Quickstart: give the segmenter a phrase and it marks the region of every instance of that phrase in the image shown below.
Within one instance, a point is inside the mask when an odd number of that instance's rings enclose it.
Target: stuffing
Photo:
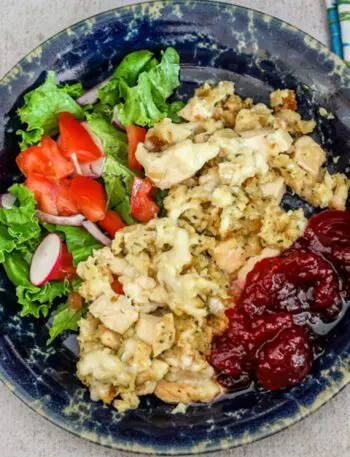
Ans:
[[[179,111],[179,115],[188,121],[192,121],[192,122],[210,118],[212,117],[216,106],[218,103],[230,96],[234,94],[234,85],[230,82],[224,81],[213,87],[208,84],[205,84],[196,90],[193,98],[191,98],[183,109]]]
[[[288,89],[281,89],[283,90],[278,89],[270,94],[270,102],[271,106],[275,111],[279,111],[282,109],[287,109],[293,111],[297,111],[297,104],[295,91]]]
[[[251,99],[244,100],[234,93],[232,82],[224,81],[215,86],[203,84],[179,113],[186,121],[177,124],[165,118],[147,132],[145,143],[138,145],[136,156],[155,186],[169,191],[163,203],[167,216],[125,227],[117,232],[111,246],[97,250],[85,261],[78,265],[77,272],[82,281],[78,292],[87,301],[88,311],[79,324],[80,359],[77,365],[77,376],[90,390],[92,399],[111,404],[120,412],[139,407],[140,396],[153,394],[165,402],[182,404],[212,401],[222,393],[213,369],[207,361],[213,336],[221,334],[227,326],[226,310],[234,305],[240,295],[248,274],[261,259],[278,255],[303,234],[307,222],[302,210],[286,211],[279,205],[288,187],[315,207],[345,209],[350,183],[345,175],[338,173],[331,175],[324,166],[327,157],[321,146],[308,135],[316,128],[314,120],[303,120],[299,115],[294,91],[287,89],[273,91],[270,98],[272,110],[262,103],[254,105]],[[124,295],[115,294],[110,284],[117,278],[123,287]]]
[[[272,167],[278,170],[284,178],[287,185],[301,197],[314,206],[322,208],[329,207],[335,209],[344,210],[350,185],[350,181],[345,175],[338,173],[331,175],[326,169],[321,169],[317,177],[307,171],[295,162],[291,156],[284,154],[280,154],[271,161]]]
[[[180,383],[165,382],[163,381],[158,384],[154,394],[162,400],[169,403],[182,403],[184,404],[196,402],[208,402],[213,400],[220,394],[221,390],[218,384],[211,380],[202,381],[199,383]]]
[[[112,391],[116,386],[118,391],[123,390],[127,390],[131,387],[132,389],[135,379],[133,372],[128,371],[126,366],[118,357],[115,352],[108,348],[102,347],[102,348],[82,353],[77,365],[77,374],[84,384],[90,386],[94,393],[94,400],[100,399],[106,402],[106,393]]]
[[[139,398],[136,393],[132,392],[128,392],[126,393],[122,393],[121,395],[121,399],[117,400],[116,399],[113,403],[114,407],[121,413],[131,409],[136,409],[139,405],[140,401]]]
[[[263,246],[281,249],[288,249],[296,239],[302,235],[306,227],[307,221],[301,209],[286,212],[275,203],[272,203],[265,208],[265,215],[259,235]]]
[[[227,100],[217,104],[214,111],[213,116],[214,119],[222,121],[226,127],[233,129],[234,128],[237,115],[243,108],[250,109],[252,105],[252,99],[248,98],[249,99],[242,100],[238,95],[232,94]]]
[[[316,122],[313,120],[302,120],[301,115],[293,110],[287,109],[282,109],[275,113],[275,126],[286,130],[290,133],[294,135],[304,135],[309,134],[313,132],[316,126]]]
[[[262,128],[269,127],[273,125],[274,119],[272,112],[266,105],[260,103],[256,105],[249,109],[243,109],[238,112],[235,123],[235,130],[240,133],[240,132]]]

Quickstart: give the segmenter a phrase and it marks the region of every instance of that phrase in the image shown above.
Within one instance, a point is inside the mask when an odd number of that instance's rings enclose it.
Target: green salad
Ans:
[[[80,82],[73,84],[57,84],[55,72],[49,71],[45,82],[24,96],[24,102],[17,112],[23,126],[17,132],[21,151],[15,160],[23,175],[23,184],[15,183],[1,197],[0,220],[0,261],[15,288],[22,316],[45,317],[54,311],[48,343],[67,330],[75,330],[85,309],[75,295],[80,283],[76,270],[78,263],[85,260],[97,249],[110,244],[116,231],[126,225],[146,221],[163,211],[162,204],[164,192],[153,190],[134,157],[137,144],[145,139],[146,129],[168,116],[175,122],[181,120],[177,114],[183,105],[180,101],[170,102],[169,99],[179,85],[179,54],[170,47],[157,59],[149,50],[135,51],[125,57],[117,67],[109,80],[99,89],[86,92]]]

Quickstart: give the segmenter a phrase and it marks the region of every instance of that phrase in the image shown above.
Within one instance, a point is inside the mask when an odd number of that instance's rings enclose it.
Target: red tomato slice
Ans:
[[[73,264],[73,258],[71,254],[68,250],[65,244],[63,242],[62,247],[62,251],[60,263],[54,273],[51,275],[50,280],[62,281],[65,279],[73,279],[76,275],[76,269]]]
[[[32,146],[18,154],[16,158],[16,162],[18,167],[26,177],[30,171],[37,172],[41,174],[42,168],[42,162],[41,158],[39,154],[40,146]]]
[[[91,178],[82,176],[75,176],[72,180],[70,189],[70,193],[72,200],[82,214],[84,214],[87,219],[93,222],[96,222],[104,219],[106,212],[106,195],[103,186],[99,183]]]
[[[72,154],[76,154],[77,159],[79,163],[89,163],[94,161],[103,156],[103,151],[100,150],[88,132],[72,114],[68,113],[59,113],[58,117],[59,121],[60,137],[60,146],[62,151],[66,158],[70,158]]]
[[[16,159],[16,163],[24,175],[28,175],[29,172],[37,173],[47,177],[59,179],[71,175],[74,170],[73,164],[62,155],[57,145],[57,143],[48,136],[44,136],[39,146],[32,146],[19,154]]]
[[[40,208],[42,211],[53,215],[57,215],[59,214],[57,206],[57,197],[58,185],[56,180],[50,179],[36,173],[29,172],[25,182],[27,188],[34,193],[34,196],[38,203]]]
[[[121,228],[125,227],[125,225],[118,213],[115,212],[111,210],[107,210],[107,211],[104,218],[100,221],[99,222],[100,227],[104,229],[111,237],[114,237],[116,232],[120,230]]]
[[[79,209],[72,198],[70,189],[72,180],[68,179],[61,179],[58,184],[57,199],[57,206],[58,212],[60,216],[69,216],[74,215],[79,213]]]
[[[132,125],[128,125],[130,126],[126,126],[126,129],[128,137],[128,166],[132,169],[138,171],[142,171],[142,165],[137,161],[136,156],[136,150],[139,143],[144,143],[147,131],[145,128]]]
[[[112,283],[111,282],[111,287],[115,293],[120,295],[124,295],[124,292],[122,284],[120,283],[118,279],[114,279]]]
[[[154,192],[154,188],[152,184],[149,179],[145,179],[138,177],[134,177],[132,185],[131,202],[131,214],[137,221],[142,222],[147,222],[152,219],[157,215],[160,210],[158,206],[151,198]]]

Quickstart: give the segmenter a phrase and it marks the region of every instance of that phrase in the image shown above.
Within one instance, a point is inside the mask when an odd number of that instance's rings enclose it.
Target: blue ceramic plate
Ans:
[[[314,117],[319,121],[318,138],[331,155],[342,155],[336,168],[344,172],[349,163],[350,141],[350,79],[344,64],[317,41],[293,27],[276,19],[251,10],[212,1],[174,1],[151,3],[113,10],[79,23],[48,40],[14,67],[0,83],[0,159],[1,186],[3,191],[16,178],[15,157],[17,151],[15,130],[19,127],[15,109],[22,103],[24,93],[43,81],[47,70],[56,70],[60,81],[82,81],[87,88],[106,78],[122,57],[133,50],[145,48],[157,51],[168,46],[174,46],[180,52],[182,65],[182,84],[179,95],[185,99],[201,81],[227,79],[235,82],[238,94],[253,97],[258,101],[267,101],[271,89],[286,87],[297,89],[299,104],[305,117]],[[350,313],[327,338],[325,355],[316,362],[310,376],[297,387],[279,392],[248,391],[243,394],[222,399],[210,405],[189,407],[185,415],[171,415],[172,407],[152,398],[143,398],[139,409],[120,415],[110,407],[91,402],[88,392],[75,377],[75,357],[67,340],[57,341],[53,347],[46,348],[47,330],[45,322],[20,318],[13,288],[1,270],[0,307],[0,377],[9,388],[31,408],[61,427],[77,435],[104,445],[135,452],[171,454],[198,453],[242,445],[284,429],[317,409],[350,381]],[[308,215],[313,209],[291,196],[286,196],[284,204],[290,207],[303,206]],[[335,121],[325,120],[319,116],[319,106],[323,106],[337,115]]]

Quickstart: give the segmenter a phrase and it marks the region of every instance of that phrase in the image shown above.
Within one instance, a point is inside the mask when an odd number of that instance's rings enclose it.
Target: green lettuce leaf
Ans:
[[[35,201],[33,193],[28,190],[23,184],[14,184],[8,190],[17,197],[17,201],[11,209],[0,208],[0,263],[4,262],[6,255],[11,253],[15,249],[33,252],[39,241],[41,236],[41,231],[38,220],[35,216]]]
[[[106,156],[111,156],[127,167],[128,155],[127,135],[113,127],[107,119],[100,115],[97,114],[87,115],[87,121],[93,133],[97,135],[101,139]]]
[[[113,75],[113,78],[123,78],[130,87],[136,85],[139,74],[150,69],[150,66],[157,65],[156,59],[153,59],[153,53],[147,50],[141,50],[139,51],[135,51],[127,55],[118,66]],[[153,64],[149,64],[152,60]]]
[[[97,103],[94,107],[94,112],[101,113],[101,112],[108,113],[112,116],[113,108],[117,103],[120,99],[121,95],[120,90],[120,84],[123,80],[119,78],[112,78],[106,85],[99,90],[99,95],[100,103]],[[128,87],[126,83],[124,84]]]
[[[47,342],[47,345],[51,344],[57,336],[64,332],[68,330],[73,331],[78,331],[78,324],[85,310],[84,308],[77,310],[69,310],[67,302],[58,307],[54,314],[53,319],[52,325],[49,331],[50,337]]]
[[[29,277],[30,261],[27,261],[20,252],[15,251],[5,258],[4,267],[7,275],[11,281],[16,287],[16,293],[19,304],[22,304],[21,316],[32,315],[37,318],[41,315],[46,317],[50,307],[56,298],[62,297],[68,294],[69,286],[68,282],[64,282],[50,281],[43,286],[37,287],[31,284]]]
[[[157,189],[157,191],[154,197],[154,200],[159,207],[160,209],[159,216],[162,217],[166,217],[167,213],[164,206],[164,200],[170,191],[167,189],[161,190],[162,189]]]
[[[123,219],[127,224],[131,224],[135,222],[130,215],[130,198],[132,181],[135,174],[127,166],[128,160],[127,137],[125,133],[119,131],[115,128],[103,117],[97,114],[87,115],[89,125],[92,131],[102,140],[106,156],[106,160],[103,175],[103,179],[108,199],[108,206],[119,213]]]
[[[77,266],[79,262],[86,260],[93,252],[93,250],[102,248],[104,246],[94,239],[84,228],[61,225],[57,225],[45,224],[44,226],[48,231],[57,233],[57,234],[62,236],[67,246],[68,251],[72,254],[73,258],[73,262],[74,266]]]
[[[180,123],[184,121],[184,120],[178,113],[185,105],[186,104],[180,101],[176,101],[168,105],[168,111],[167,115],[172,121],[176,123]]]
[[[103,105],[115,106],[120,99],[121,95],[120,83],[122,79],[127,86],[133,87],[132,86],[136,85],[139,74],[144,71],[147,71],[159,63],[153,57],[153,53],[147,50],[142,50],[129,53],[118,66],[113,74],[111,79],[99,92],[99,97]]]
[[[55,72],[49,70],[45,83],[24,96],[24,105],[18,109],[18,114],[21,122],[27,124],[26,130],[18,130],[17,133],[23,137],[20,145],[22,150],[31,145],[38,143],[45,134],[52,136],[58,133],[58,121],[57,116],[59,112],[69,112],[74,115],[77,119],[84,119],[84,111],[71,95],[75,97],[81,93],[81,84],[70,86],[67,85],[61,88],[57,85],[56,80]]]
[[[168,48],[163,52],[160,64],[148,51],[138,51],[127,56],[117,68],[112,78],[99,92],[99,97],[103,105],[115,106],[115,114],[120,122],[124,125],[136,124],[149,127],[168,116],[176,120],[180,119],[176,116],[178,110],[183,106],[180,102],[170,104],[166,101],[180,84],[179,77],[180,66],[179,61],[179,56],[175,49]]]
[[[79,83],[70,84],[66,84],[60,88],[60,91],[64,92],[70,96],[75,99],[78,98],[84,94],[84,92],[85,92],[81,82],[77,82]]]
[[[126,224],[130,225],[135,223],[135,221],[130,214],[131,210],[131,191],[132,183],[135,173],[111,156],[106,158],[105,166],[103,176],[104,183],[108,198],[108,207],[118,212]]]

